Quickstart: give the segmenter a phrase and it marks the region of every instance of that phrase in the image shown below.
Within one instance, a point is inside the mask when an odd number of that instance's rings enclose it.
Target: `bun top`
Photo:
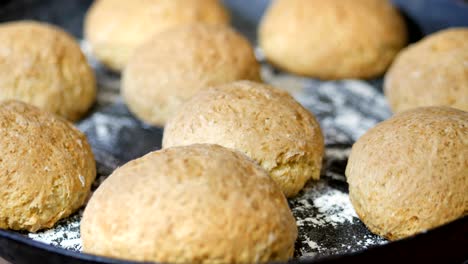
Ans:
[[[246,154],[257,162],[268,171],[281,187],[287,196],[294,196],[310,178],[318,179],[320,173],[321,163],[324,150],[324,139],[318,123],[312,114],[304,108],[286,92],[265,84],[248,81],[239,81],[215,87],[201,92],[190,99],[166,125],[163,140],[163,147],[201,143],[212,143],[239,150]]]
[[[204,263],[208,262],[237,263],[263,262],[271,260],[286,260],[292,256],[297,232],[296,224],[284,196],[280,190],[264,171],[244,155],[216,145],[194,145],[190,146],[170,148],[150,153],[138,159],[131,161],[118,169],[100,186],[91,199],[84,213],[81,228],[84,250],[91,253],[136,260],[181,263]]]

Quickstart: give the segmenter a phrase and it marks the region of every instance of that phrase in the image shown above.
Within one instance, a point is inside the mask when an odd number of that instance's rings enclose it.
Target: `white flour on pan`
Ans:
[[[295,255],[300,258],[316,257],[357,251],[384,243],[385,240],[370,233],[357,217],[349,200],[345,179],[343,172],[349,152],[349,145],[354,142],[371,127],[390,116],[390,112],[382,94],[372,86],[377,84],[354,80],[323,82],[276,72],[269,65],[263,65],[262,74],[265,81],[290,92],[305,107],[315,114],[320,123],[325,135],[327,146],[324,172],[320,181],[310,182],[296,198],[289,200],[291,208],[296,219],[299,231]],[[69,250],[81,251],[79,225],[82,211],[61,221],[52,229],[27,235],[32,239]],[[86,133],[99,130],[91,142],[100,142],[99,137],[107,136],[114,138],[120,135],[124,127],[137,126],[140,122],[129,122],[131,115],[122,119],[119,111],[119,118],[103,112],[96,112],[78,126]],[[112,105],[118,100],[119,77],[109,73],[101,68],[93,60],[92,65],[96,67],[99,86],[98,106]],[[95,152],[99,149],[94,149],[98,163],[110,164],[107,169],[97,168],[102,175],[108,175],[118,163],[113,156],[104,151]],[[84,52],[89,52],[83,43]],[[102,177],[96,182],[102,182]]]

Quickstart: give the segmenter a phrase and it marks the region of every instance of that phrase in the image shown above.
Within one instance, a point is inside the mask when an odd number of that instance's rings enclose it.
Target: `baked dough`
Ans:
[[[107,179],[101,185],[91,198],[84,212],[81,224],[81,233],[84,252],[129,260],[165,263],[254,263],[272,261],[285,261],[293,255],[295,240],[297,236],[296,222],[281,191],[262,169],[244,155],[216,145],[194,145],[183,147],[176,147],[150,153],[119,168]]]
[[[356,142],[352,149],[346,170],[346,175],[349,185],[349,193],[352,204],[360,218],[372,232],[392,240],[403,238],[442,225],[465,215],[468,211],[468,112],[446,107],[428,107],[418,108],[396,115],[392,118],[379,124],[368,132]]]
[[[371,78],[383,74],[401,48],[406,44],[407,35],[404,20],[388,0],[275,0],[271,5],[264,16],[259,27],[259,42],[267,59],[273,64],[282,69],[296,74],[325,79],[362,78]]]
[[[85,136],[67,121],[57,116],[42,111],[30,105],[17,101],[6,101],[0,104],[0,228],[6,229],[23,230],[34,232],[40,229],[52,227],[57,221],[68,216],[82,206],[87,198],[96,175],[95,161],[90,147]]]
[[[226,147],[236,149],[246,154],[260,164],[280,187],[287,197],[295,196],[309,179],[319,179],[324,149],[324,140],[318,123],[312,114],[305,109],[286,92],[267,85],[248,81],[240,81],[234,83],[223,85],[213,89],[200,92],[184,105],[180,111],[170,120],[165,128],[163,139],[163,147],[201,143],[219,144]]]
[[[215,26],[203,24],[196,24],[172,29],[156,35],[149,41],[139,48],[131,59],[123,74],[122,87],[122,94],[129,108],[137,117],[150,124],[163,126],[167,120],[179,109],[181,105],[198,91],[213,85],[217,85],[239,80],[260,80],[260,67],[255,58],[253,49],[247,40],[238,33],[226,26]]]
[[[400,112],[412,108],[424,106],[448,106],[468,111],[468,28],[455,28],[445,30],[435,33],[412,45],[405,49],[400,53],[388,72],[385,77],[384,90],[391,107],[394,112]]]
[[[49,112],[63,116],[71,121],[75,121],[88,111],[94,102],[96,94],[96,86],[94,74],[73,37],[57,27],[43,23],[28,21],[0,23],[0,101],[8,99],[20,100],[34,105]]]
[[[84,35],[91,45],[94,54],[103,64],[116,71],[121,71],[136,48],[149,38],[154,34],[164,31],[172,27],[198,22],[210,24],[229,24],[229,15],[219,0],[106,0],[98,0],[93,3],[86,16],[84,26]]]

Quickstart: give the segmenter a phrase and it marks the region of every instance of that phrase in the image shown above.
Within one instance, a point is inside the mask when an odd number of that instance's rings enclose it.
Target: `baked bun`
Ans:
[[[72,121],[79,119],[93,105],[96,94],[96,85],[93,71],[88,64],[78,45],[71,35],[52,25],[28,21],[0,23],[0,100],[15,99],[29,103],[49,112],[60,115]]]
[[[129,62],[123,74],[122,87],[122,94],[131,111],[144,121],[150,124],[163,126],[167,120],[179,109],[181,105],[198,91],[213,85],[217,85],[239,80],[260,80],[260,67],[255,58],[253,49],[247,40],[238,33],[226,26],[217,26],[197,24],[172,29],[156,35],[137,50]]]
[[[442,225],[465,215],[468,211],[468,113],[448,107],[429,107],[413,109],[397,115],[379,124],[364,135],[353,146],[346,170],[346,175],[349,185],[349,193],[352,204],[360,218],[372,232],[392,240],[403,238]]]
[[[281,191],[262,169],[244,155],[216,145],[194,145],[185,147],[176,147],[150,153],[119,168],[99,187],[90,200],[85,210],[81,224],[81,233],[84,251],[88,253],[133,260],[163,263],[252,263],[272,261],[285,261],[293,255],[295,240],[297,236],[296,222]]]
[[[217,144],[230,148],[239,150],[260,164],[280,187],[286,196],[291,197],[298,193],[309,179],[319,179],[324,149],[324,140],[318,123],[312,114],[305,109],[286,92],[267,85],[248,81],[239,81],[200,92],[184,105],[180,111],[170,120],[165,128],[163,140],[163,147],[201,143]]]
[[[407,35],[404,20],[388,0],[355,0],[351,1],[335,0],[275,0],[271,5],[264,16],[259,27],[259,43],[267,59],[276,66],[284,70],[297,74],[323,79],[364,78],[376,77],[384,73],[397,53],[406,43]]]
[[[385,77],[384,90],[391,107],[394,112],[400,112],[412,108],[424,106],[448,106],[468,111],[468,28],[455,28],[441,31],[433,34],[414,44],[405,49],[400,53],[388,72]]]
[[[18,101],[6,101],[0,104],[0,228],[4,229],[25,230],[32,232],[45,228],[50,228],[59,220],[68,216],[82,206],[87,198],[96,175],[95,161],[90,147],[85,136],[67,121],[54,115],[41,111],[37,108]]]
[[[209,24],[229,24],[229,15],[219,0],[103,0],[98,0],[93,3],[86,16],[84,26],[84,33],[85,37],[91,45],[93,53],[106,66],[116,71],[121,71],[136,48],[153,35],[159,32],[164,31],[172,27],[199,22]]]

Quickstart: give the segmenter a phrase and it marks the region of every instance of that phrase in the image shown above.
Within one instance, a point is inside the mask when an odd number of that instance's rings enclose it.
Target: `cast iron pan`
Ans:
[[[308,247],[301,232],[305,231],[315,234],[309,239],[321,240],[321,247],[331,246],[325,250],[316,250],[315,255],[309,258],[296,258],[290,263],[333,263],[374,262],[462,263],[468,260],[468,216],[451,223],[404,240],[378,245],[379,238],[371,234],[360,221],[334,226],[317,227],[307,226],[299,228],[300,233],[296,248],[296,255],[301,255],[301,249]],[[321,122],[326,134],[327,150],[340,153],[347,153],[357,136],[352,132],[356,128],[338,123],[330,123],[330,118],[345,114],[339,109],[350,109],[371,125],[390,116],[381,95],[381,79],[357,83],[353,82],[323,82],[294,77],[287,80],[305,85],[304,91],[292,91],[293,96],[316,115]],[[115,167],[155,149],[160,149],[162,128],[151,127],[141,123],[130,114],[123,103],[118,99],[103,102],[99,101],[88,117],[77,124],[80,129],[86,133],[95,153],[99,175],[109,175]],[[23,19],[35,19],[59,25],[81,40],[83,17],[92,0],[72,1],[48,0],[24,0],[22,1],[0,1],[0,21],[7,21]],[[411,41],[416,41],[425,35],[444,28],[456,26],[468,26],[468,4],[461,0],[394,0],[406,16]],[[13,263],[133,263],[125,261],[94,256],[41,243],[30,239],[23,233],[0,230],[0,256]],[[234,26],[255,43],[256,26],[269,0],[225,0],[232,13]],[[347,185],[343,176],[347,161],[346,156],[337,158],[327,154],[326,171],[322,175],[321,185],[346,193]],[[94,63],[100,88],[118,93],[118,75],[109,72]],[[112,137],[103,139],[99,127],[105,125],[113,125],[114,120],[123,124]],[[263,69],[269,73],[269,82],[284,81],[286,75],[263,63]],[[293,209],[300,203],[300,199],[291,199],[290,204],[297,218],[306,217]],[[352,245],[350,250],[339,249],[331,247],[342,242]],[[333,101],[336,96],[346,98],[344,104],[337,107]],[[362,238],[370,239],[374,242],[367,246],[359,245]],[[336,88],[335,93],[330,94],[331,88]],[[309,210],[317,210],[311,206]]]

